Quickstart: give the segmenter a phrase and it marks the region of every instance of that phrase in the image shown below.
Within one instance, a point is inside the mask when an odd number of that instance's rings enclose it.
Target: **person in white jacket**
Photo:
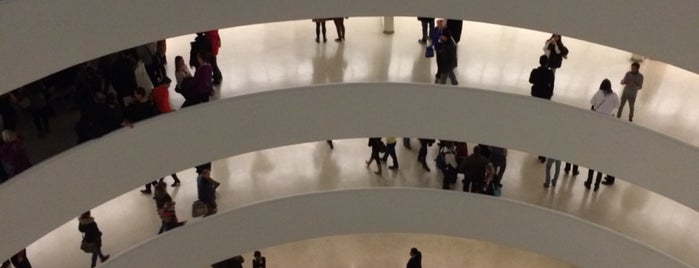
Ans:
[[[610,80],[604,79],[601,84],[599,90],[595,93],[590,102],[592,106],[591,109],[596,112],[609,116],[615,116],[615,111],[620,104],[620,100],[618,94],[613,91]],[[591,189],[592,179],[595,171],[589,168],[588,172],[588,176],[586,181],[584,184],[587,189]],[[602,177],[602,172],[597,172],[594,188],[594,192],[598,190]],[[613,181],[613,177],[607,175],[607,180]]]

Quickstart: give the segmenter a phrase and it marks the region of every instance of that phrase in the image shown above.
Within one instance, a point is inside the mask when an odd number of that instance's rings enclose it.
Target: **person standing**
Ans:
[[[473,153],[467,158],[463,162],[459,168],[460,172],[464,174],[463,187],[463,192],[477,192],[484,187],[486,168],[489,162],[488,162],[487,158],[483,157],[480,152],[480,148],[481,147],[477,146],[473,148]]]
[[[530,73],[529,81],[532,85],[530,94],[534,97],[550,100],[553,94],[554,76],[553,72],[547,65],[550,61],[546,55],[539,56],[540,67],[533,69]],[[538,158],[542,164],[546,159],[545,157],[540,155]]]
[[[620,101],[618,95],[612,90],[611,83],[608,79],[604,79],[600,85],[599,89],[593,96],[590,102],[592,106],[591,109],[596,112],[608,116],[613,116],[614,111],[619,105]],[[595,172],[595,171],[589,168],[587,179],[584,184],[587,189],[591,189],[592,178]],[[597,174],[594,187],[595,193],[599,188],[602,176],[602,173],[598,171]]]
[[[395,137],[387,137],[385,138],[386,144],[386,151],[383,156],[382,160],[383,162],[387,162],[389,155],[392,159],[393,166],[389,166],[389,169],[398,169],[399,165],[398,162],[395,148],[397,144],[397,138]]]
[[[210,63],[213,69],[213,84],[220,85],[222,80],[222,76],[221,72],[217,63],[217,56],[219,52],[219,48],[221,47],[221,41],[220,36],[217,29],[214,30],[206,31],[205,35],[208,40],[211,47],[210,49],[211,55],[210,59]]]
[[[212,46],[209,39],[204,32],[195,33],[197,34],[193,42],[190,43],[191,46],[190,53],[189,65],[195,68],[199,67],[199,62],[197,58],[199,54],[205,52],[210,54]]]
[[[548,58],[548,62],[547,66],[555,75],[555,71],[562,66],[562,60],[567,58],[569,52],[567,48],[562,42],[561,35],[557,34],[553,34],[545,43],[543,49],[545,54]]]
[[[448,29],[445,25],[444,19],[440,19],[436,21],[436,27],[432,29],[429,36],[431,41],[430,45],[433,46],[435,52],[438,51],[442,51],[443,42],[441,40],[442,36],[447,36],[445,37],[451,40],[451,35]],[[435,56],[438,68],[437,72],[435,75],[435,83],[439,83],[440,75],[442,73],[448,72],[440,69],[440,63],[443,59],[441,58],[446,54],[435,53]]]
[[[416,248],[411,248],[410,253],[410,258],[407,264],[406,268],[422,268],[421,261],[422,256],[420,251]]]
[[[91,267],[95,267],[98,256],[102,263],[109,259],[110,255],[104,255],[101,250],[102,242],[102,233],[99,229],[94,219],[91,215],[90,210],[80,215],[79,219],[79,225],[78,227],[79,231],[83,233],[82,243],[90,245],[88,247],[91,251],[92,255],[91,262]]]
[[[384,150],[381,149],[385,146],[379,137],[371,137],[373,138],[369,138],[368,145],[371,149],[371,152],[370,159],[366,161],[365,162],[368,167],[374,161],[376,161],[377,166],[378,170],[374,173],[378,175],[382,175],[382,169],[381,160],[379,156],[380,152]]]
[[[636,101],[637,92],[641,89],[643,85],[644,77],[639,71],[640,65],[637,61],[631,64],[631,71],[627,72],[621,82],[624,87],[623,91],[621,96],[620,105],[617,112],[617,118],[621,118],[624,106],[628,100],[629,106],[629,116],[628,118],[629,122],[633,122],[635,99]]]
[[[266,258],[262,256],[261,252],[259,251],[255,251],[253,257],[254,255],[254,258],[252,262],[252,267],[255,268],[266,268]]]
[[[546,170],[545,175],[546,173],[545,181],[543,185],[544,188],[549,188],[549,186],[551,186],[555,187],[559,176],[561,164],[561,161],[553,158],[547,157],[546,164]],[[553,178],[551,178],[551,168],[554,164],[555,166]]]
[[[417,19],[421,22],[422,32],[421,30],[422,36],[418,41],[418,42],[422,44],[426,44],[428,39],[430,36],[429,35],[431,31],[434,27],[435,19],[431,17],[418,17]]]
[[[446,26],[450,31],[454,40],[454,41],[457,45],[460,41],[461,33],[462,35],[463,20],[451,19],[447,19]]]
[[[311,21],[314,22],[316,26],[315,31],[316,35],[315,42],[318,43],[320,42],[320,35],[322,31],[323,40],[323,44],[327,42],[326,33],[326,18],[315,18]]]
[[[439,84],[446,84],[447,79],[448,77],[452,85],[459,85],[455,75],[454,70],[458,65],[456,44],[452,37],[448,36],[448,32],[443,31],[439,37],[438,43],[440,42],[439,50],[436,49],[439,80],[438,81]]]
[[[204,217],[215,214],[217,211],[216,196],[215,192],[216,188],[221,184],[210,177],[210,169],[203,169],[199,175],[197,179],[197,184],[198,200],[206,204],[207,208],[206,213]]]
[[[9,267],[10,263],[16,268],[32,268],[32,266],[26,255],[26,249],[23,249],[17,253],[10,258],[10,260],[9,260],[4,263],[0,267]]]
[[[335,39],[336,42],[344,42],[345,38],[345,34],[344,17],[338,17],[336,18],[332,18],[333,21],[337,32],[338,38]]]
[[[455,150],[456,150],[455,146],[453,142],[446,142],[444,146],[439,149],[438,161],[443,161],[441,169],[443,174],[443,178],[442,189],[449,189],[451,184],[456,183],[457,175],[457,167],[458,167],[455,155],[456,154]],[[440,157],[443,160],[439,160]]]
[[[210,53],[206,52],[202,52],[197,54],[197,58],[198,66],[195,71],[193,85],[193,96],[195,104],[200,103],[204,103],[209,101],[210,97],[213,93],[213,85],[212,83],[213,71],[212,67],[210,63],[211,59]]]

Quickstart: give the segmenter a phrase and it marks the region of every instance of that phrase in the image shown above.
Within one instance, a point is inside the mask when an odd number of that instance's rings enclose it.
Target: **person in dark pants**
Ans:
[[[483,157],[480,152],[480,147],[474,147],[473,152],[469,157],[465,159],[459,168],[460,172],[464,174],[463,187],[463,192],[477,192],[483,188],[485,182],[486,168],[489,162],[488,162],[487,158]]]
[[[438,79],[437,83],[445,85],[448,77],[452,85],[459,85],[455,75],[454,70],[458,65],[457,56],[457,50],[456,45],[453,39],[449,36],[447,32],[443,32],[439,37],[440,46],[439,50],[436,50],[437,57],[438,73]]]
[[[507,153],[508,153],[507,149],[495,146],[490,146],[491,154],[488,160],[492,163],[495,170],[495,174],[493,182],[497,187],[502,187],[501,181],[505,171],[507,164]]]
[[[542,55],[539,59],[540,67],[533,69],[530,73],[529,81],[532,85],[531,90],[531,96],[545,99],[550,100],[553,94],[554,77],[553,73],[547,66],[549,60],[546,55]],[[543,156],[538,156],[539,161],[542,163],[547,159]]]
[[[377,166],[378,170],[374,173],[378,175],[382,175],[382,169],[381,160],[379,156],[380,152],[384,150],[381,149],[385,146],[379,137],[371,137],[373,138],[369,138],[368,145],[371,149],[371,152],[370,159],[366,161],[365,162],[368,167],[374,161],[376,161]]]
[[[447,39],[451,40],[451,35],[449,30],[446,26],[444,20],[441,19],[436,21],[436,27],[430,31],[430,36],[431,44],[436,52],[439,51],[443,51],[442,47],[445,42],[441,39]],[[438,67],[437,73],[435,75],[435,83],[439,83],[440,74],[448,72],[440,69],[440,65],[439,63],[443,61],[442,58],[444,55],[444,53],[435,53],[435,56]]]
[[[212,79],[213,75],[213,68],[210,63],[211,59],[210,53],[206,52],[202,52],[197,55],[197,60],[199,65],[196,69],[193,79],[193,93],[192,93],[195,104],[208,102],[210,98],[214,91],[213,88],[213,83]]]
[[[547,66],[555,75],[555,71],[562,66],[562,61],[567,58],[569,51],[565,45],[563,44],[561,35],[557,34],[553,34],[545,43],[543,49],[545,54],[548,58]]]
[[[344,19],[346,18],[340,17],[336,18],[334,18],[332,19],[336,28],[337,34],[338,34],[338,38],[335,39],[336,42],[343,42],[345,39],[345,32]]]
[[[409,268],[422,268],[421,264],[421,260],[422,256],[420,251],[416,248],[411,248],[410,253],[410,258],[408,262],[406,267]]]
[[[458,167],[455,155],[456,155],[455,149],[456,150],[455,146],[453,142],[445,142],[444,146],[439,149],[439,157],[443,157],[444,161],[444,165],[441,170],[443,174],[443,178],[442,189],[449,189],[451,184],[456,183],[457,175],[457,167]]]
[[[98,256],[102,262],[109,260],[110,255],[104,255],[101,250],[102,240],[101,241],[102,234],[97,225],[93,217],[92,218],[89,210],[79,216],[79,231],[83,233],[83,243],[88,243],[92,244],[94,248],[93,247],[91,262],[91,267],[95,267]]]
[[[427,164],[426,161],[427,149],[436,141],[433,139],[418,138],[419,142],[420,142],[421,146],[418,153],[417,160],[419,164],[420,162],[423,166],[423,169],[425,169],[425,171],[430,172],[431,170]]]
[[[382,160],[383,162],[387,162],[389,155],[392,159],[393,165],[388,167],[390,168],[388,169],[398,169],[398,166],[399,167],[396,153],[395,148],[397,144],[397,138],[395,137],[386,137],[386,151],[383,156]]]
[[[11,258],[0,265],[0,267],[5,268],[10,266],[10,262],[15,268],[32,268],[32,266],[26,255],[26,249],[22,249],[22,250],[11,257]]]
[[[422,37],[417,41],[422,44],[426,44],[427,40],[431,37],[429,35],[431,30],[434,28],[435,19],[434,18],[426,17],[420,17],[416,18],[421,22],[422,29],[421,34],[422,32]]]
[[[202,202],[207,205],[207,211],[204,217],[215,214],[217,211],[216,197],[215,192],[216,188],[221,184],[212,178],[211,178],[209,169],[202,170],[197,179],[197,185],[198,199]]]
[[[252,262],[253,265],[251,266],[254,268],[266,268],[266,258],[262,256],[260,251],[255,251],[253,257],[254,255],[254,258]]]
[[[404,146],[407,150],[411,150],[412,149],[411,147],[410,138],[405,138],[404,136],[403,141]]]
[[[460,42],[460,38],[462,33],[463,21],[464,20],[448,19],[447,18],[446,26],[450,31],[452,35],[452,37],[457,44]]]
[[[316,26],[315,31],[316,35],[315,42],[318,43],[320,42],[320,35],[322,31],[323,40],[323,44],[327,42],[326,33],[326,18],[315,18],[311,20],[315,23]]]

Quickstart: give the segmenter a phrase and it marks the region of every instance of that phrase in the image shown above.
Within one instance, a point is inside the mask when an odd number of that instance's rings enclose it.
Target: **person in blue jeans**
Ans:
[[[547,157],[546,162],[546,174],[545,183],[543,184],[544,188],[549,188],[549,186],[553,186],[555,187],[559,176],[561,164],[561,161],[550,157]],[[555,168],[553,178],[551,178],[551,166],[555,164]]]

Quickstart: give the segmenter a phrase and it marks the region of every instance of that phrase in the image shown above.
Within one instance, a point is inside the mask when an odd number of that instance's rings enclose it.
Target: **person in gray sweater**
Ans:
[[[628,100],[630,110],[628,119],[631,123],[633,120],[634,110],[634,106],[637,94],[637,92],[641,89],[643,85],[644,77],[639,71],[640,65],[637,61],[631,64],[631,71],[627,72],[621,82],[624,87],[623,92],[621,96],[620,104],[617,113],[617,118],[621,118],[624,106]]]

